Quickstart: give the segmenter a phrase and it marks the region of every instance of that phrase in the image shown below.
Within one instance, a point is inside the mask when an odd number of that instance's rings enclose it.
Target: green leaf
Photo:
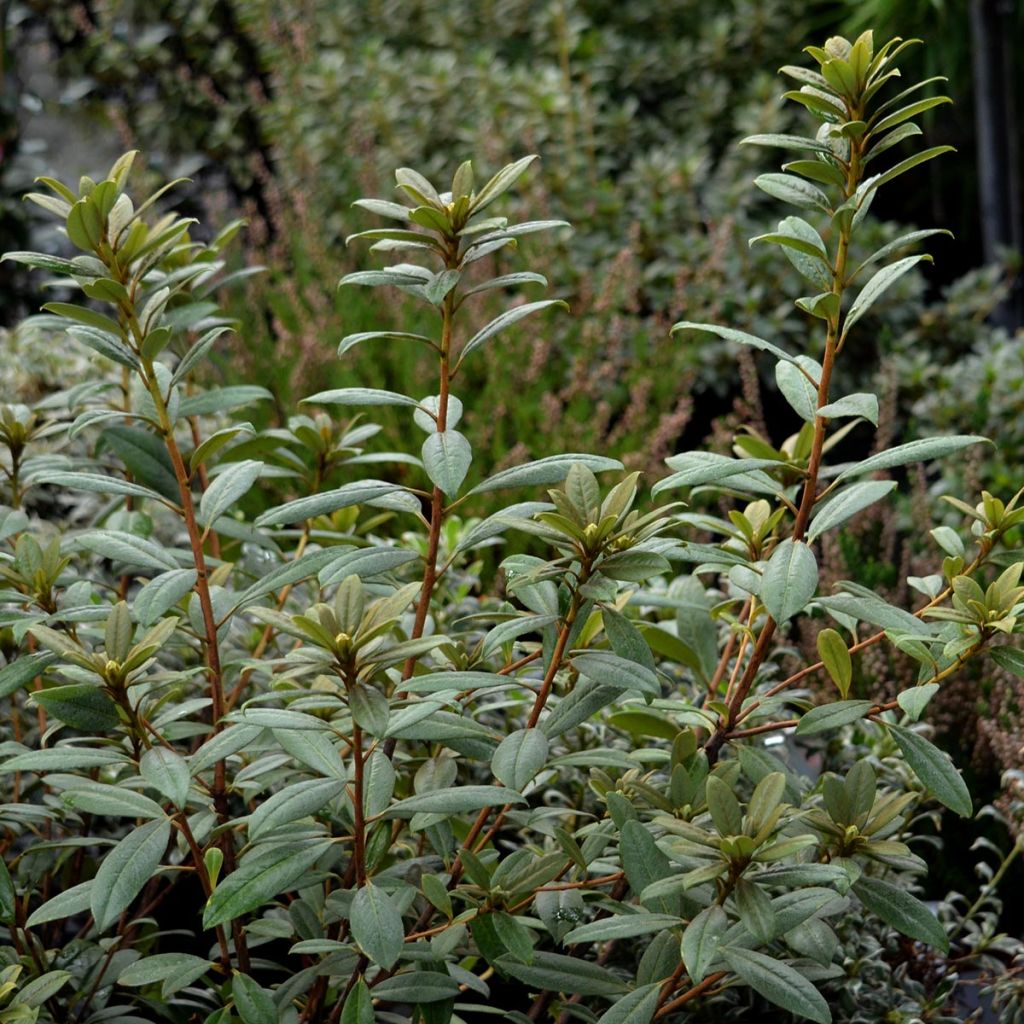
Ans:
[[[678,927],[683,923],[681,919],[672,915],[656,913],[630,913],[597,920],[577,927],[568,933],[562,941],[566,944],[586,943],[608,941],[635,937]]]
[[[68,725],[87,733],[100,734],[116,730],[121,723],[116,706],[111,699],[96,686],[91,684],[72,684],[35,691],[32,696],[49,714]]]
[[[148,822],[132,831],[105,856],[94,879],[90,895],[90,907],[98,929],[102,932],[113,925],[151,879],[160,865],[170,837],[171,826],[167,819]]]
[[[164,953],[144,957],[131,963],[117,976],[117,983],[129,987],[141,987],[159,982],[163,983],[161,996],[164,998],[193,983],[205,974],[212,966],[211,962],[200,957],[185,953]]]
[[[661,696],[661,687],[656,674],[649,668],[610,652],[602,651],[589,651],[574,656],[572,660],[573,667],[582,675],[601,684],[617,687],[622,690],[636,689],[653,696]]]
[[[264,464],[258,461],[247,460],[230,464],[212,480],[200,499],[199,518],[201,523],[206,526],[213,526],[217,519],[250,490],[262,472]]]
[[[818,569],[815,557],[807,544],[787,538],[775,548],[768,560],[761,583],[761,599],[776,622],[785,622],[804,609],[816,592],[818,584]]]
[[[836,528],[847,522],[855,515],[879,501],[893,491],[897,485],[895,481],[867,481],[854,484],[839,491],[823,504],[817,507],[812,517],[808,530],[807,539],[811,543],[828,531]]]
[[[155,789],[180,809],[184,808],[187,802],[191,781],[188,765],[182,757],[172,749],[161,746],[154,746],[144,753],[140,761],[140,775]]]
[[[0,669],[0,698],[4,698],[21,689],[38,676],[42,675],[46,668],[58,660],[58,656],[51,651],[23,654]]]
[[[507,735],[494,752],[491,762],[491,769],[496,779],[504,785],[516,791],[522,790],[537,774],[545,765],[548,753],[548,740],[544,733],[534,728],[518,730]]]
[[[104,767],[116,764],[124,764],[127,760],[127,755],[117,749],[84,747],[76,744],[65,744],[16,755],[0,764],[0,772],[25,771],[37,772],[54,771],[71,771]]]
[[[404,949],[405,932],[402,917],[389,896],[378,886],[368,882],[357,892],[352,902],[350,920],[353,937],[366,956],[386,970],[390,970],[398,960]]]
[[[198,577],[197,571],[193,569],[176,569],[155,577],[144,585],[137,593],[132,606],[141,625],[148,626],[156,622],[167,611],[193,590]]]
[[[226,412],[261,401],[272,400],[273,396],[266,388],[250,385],[238,385],[219,388],[184,398],[180,401],[179,414],[182,418]]]
[[[817,649],[821,660],[844,700],[847,696],[852,682],[852,660],[846,643],[836,629],[826,628],[819,633],[817,639]]]
[[[559,305],[568,309],[568,304],[561,300],[540,300],[515,306],[500,315],[471,337],[462,348],[459,358],[460,363],[472,352],[503,330],[534,313],[549,307]]]
[[[280,1018],[276,1005],[268,992],[249,976],[237,973],[232,980],[232,993],[236,1010],[244,1024],[278,1024]]]
[[[913,722],[919,720],[925,708],[938,691],[940,687],[938,683],[925,683],[900,692],[896,698],[900,707]]]
[[[818,392],[815,384],[807,378],[809,374],[814,380],[820,379],[821,367],[813,360],[803,356],[797,357],[797,361],[802,364],[806,372],[802,372],[799,366],[794,363],[779,361],[775,367],[775,376],[780,390],[794,411],[806,422],[813,423],[817,415]],[[740,461],[757,461],[771,464],[770,460],[736,460]]]
[[[977,435],[954,435],[941,437],[924,438],[901,444],[872,456],[843,470],[835,479],[839,480],[922,461],[945,457],[973,445],[981,443],[990,443],[987,438]]]
[[[292,501],[263,513],[255,519],[256,526],[266,526],[300,522],[355,505],[371,502],[392,495],[406,492],[407,488],[389,482],[377,480],[359,480],[330,491],[326,491]]]
[[[855,393],[843,397],[818,409],[818,415],[829,418],[862,417],[877,426],[879,413],[877,396],[867,393]]]
[[[452,999],[460,993],[459,983],[452,977],[439,971],[414,970],[402,972],[375,984],[373,990],[374,996],[384,1001],[419,1005],[436,1003]]]
[[[814,139],[785,134],[757,134],[742,139],[740,145],[753,145],[796,150],[807,150],[832,156],[832,152],[828,146]]]
[[[53,970],[37,976],[20,988],[10,1001],[9,1007],[40,1007],[63,987],[73,976],[71,972],[66,970]],[[35,1016],[23,1018],[8,1018],[13,1024],[14,1020],[35,1021]]]
[[[177,570],[178,564],[174,557],[163,547],[149,540],[127,532],[112,530],[96,530],[81,534],[75,540],[77,546],[121,565],[143,567],[148,569],[167,570]]]
[[[291,784],[259,804],[250,817],[248,826],[250,839],[255,839],[284,825],[314,814],[340,794],[344,788],[344,781],[337,779],[317,779],[303,781]]]
[[[90,782],[87,788],[65,790],[62,795],[64,802],[77,810],[93,814],[118,817],[163,819],[165,815],[161,805],[142,794],[124,787],[94,782]]]
[[[425,344],[431,347],[436,347],[434,342],[428,337],[414,333],[387,331],[372,331],[368,332],[361,332],[349,335],[343,338],[339,344],[337,353],[340,357],[356,346],[366,341],[383,339],[405,341],[414,341]]]
[[[116,425],[105,428],[101,435],[102,443],[111,449],[124,463],[139,483],[146,485],[172,501],[180,501],[180,491],[169,455],[162,439],[145,428],[134,426]]]
[[[302,400],[302,404],[316,404],[354,406],[404,406],[418,408],[420,404],[411,397],[391,391],[367,388],[342,388],[319,392]]]
[[[203,917],[203,929],[210,929],[235,919],[270,901],[279,893],[293,886],[329,848],[330,844],[324,840],[300,844],[290,842],[275,846],[268,851],[260,850],[256,856],[251,853],[242,859],[240,866],[218,885],[206,906]]]
[[[15,922],[15,908],[16,896],[13,881],[4,859],[0,856],[0,923],[12,926]]]
[[[502,806],[508,803],[526,803],[525,798],[508,788],[482,785],[470,785],[452,789],[425,792],[399,801],[388,808],[384,817],[408,818],[420,813],[449,815],[477,811],[488,806]]]
[[[597,1024],[651,1024],[653,1015],[659,1004],[661,982],[641,986],[618,1000],[598,1019]]]
[[[759,952],[733,947],[724,947],[719,951],[732,972],[736,974],[742,982],[769,1001],[805,1019],[821,1024],[830,1024],[832,1017],[827,1003],[811,982],[789,965]]]
[[[857,295],[845,317],[841,334],[841,342],[847,335],[850,329],[867,311],[882,294],[903,275],[923,260],[931,258],[920,254],[903,258],[877,271]]]
[[[523,175],[533,162],[539,158],[535,155],[529,155],[502,168],[473,196],[470,208],[472,215],[476,215],[506,191]]]
[[[1020,678],[1024,678],[1024,652],[1015,647],[1005,646],[990,649],[989,653],[996,664]],[[4,687],[0,686],[0,694],[4,692]]]
[[[801,178],[788,174],[773,173],[761,175],[754,179],[754,184],[770,196],[804,209],[817,209],[829,215],[832,211],[828,198],[820,189]]]
[[[509,956],[501,956],[497,962],[501,970],[529,987],[532,992],[549,991],[590,996],[612,996],[621,994],[626,986],[613,974],[603,967],[576,957],[536,950],[533,963],[528,965],[517,962]]]
[[[840,727],[862,718],[875,705],[870,700],[845,700],[815,707],[802,716],[796,730],[798,735],[809,735]]]
[[[890,114],[871,126],[872,133],[877,135],[921,113],[939,105],[953,102],[950,97],[941,95],[923,99],[908,105]]]
[[[424,442],[421,451],[421,455],[425,469],[432,482],[449,498],[455,497],[466,476],[472,461],[472,449],[464,435],[454,430],[447,430],[430,434]]]
[[[83,472],[48,472],[44,471],[33,475],[31,482],[35,485],[43,484],[58,487],[65,487],[71,490],[151,499],[164,502],[161,495],[148,488],[109,475]]]
[[[942,145],[927,149],[911,156],[897,164],[888,171],[879,176],[871,185],[871,189],[878,189],[892,180],[922,163],[949,152],[955,152],[955,147],[948,145]]]
[[[94,885],[94,878],[59,893],[41,905],[26,921],[26,925],[31,928],[54,921],[68,918],[83,912],[90,907],[92,889]]]
[[[713,904],[694,917],[684,932],[682,939],[682,957],[691,981],[695,984],[700,983],[706,975],[709,967],[717,956],[720,942],[728,926],[728,917],[720,905]]]
[[[372,996],[366,982],[360,977],[346,999],[341,1016],[340,1024],[374,1024],[375,1018]]]
[[[906,886],[898,886],[870,876],[863,875],[852,887],[854,893],[870,911],[903,934],[933,946],[943,952],[949,952],[949,940],[943,927],[927,906],[907,891]]]
[[[828,266],[828,255],[825,245],[817,231],[800,218],[788,217],[779,222],[777,231],[750,238],[750,245],[763,242],[776,244],[800,253]]]
[[[580,463],[594,472],[610,471],[624,469],[622,463],[615,459],[594,455],[573,453],[552,456],[501,471],[486,479],[471,490],[468,494],[477,494],[497,490],[523,486],[539,486],[559,483],[563,481],[574,463]]]
[[[679,321],[670,329],[673,334],[677,331],[689,329],[698,330],[717,335],[723,339],[760,350],[767,351],[779,359],[799,365],[799,357],[794,357],[777,346],[758,337],[742,331],[714,324],[685,321]]]
[[[122,339],[122,333],[118,324],[110,318],[92,309],[62,302],[51,302],[43,305],[44,310],[72,320],[105,333],[117,340]]]
[[[898,238],[877,250],[864,260],[857,268],[853,276],[857,276],[865,267],[885,259],[906,247],[926,238],[938,235],[947,235],[952,237],[952,232],[944,229],[928,229],[908,233]]]
[[[962,777],[953,764],[949,756],[916,732],[900,726],[888,724],[889,730],[914,773],[928,790],[943,804],[962,817],[972,818],[974,812],[971,795]]]

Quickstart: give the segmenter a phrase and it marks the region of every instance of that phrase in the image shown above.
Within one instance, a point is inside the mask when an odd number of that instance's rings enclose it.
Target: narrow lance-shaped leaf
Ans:
[[[561,300],[541,300],[513,307],[500,315],[488,324],[467,341],[461,352],[459,359],[460,364],[467,356],[501,331],[536,312],[552,306],[559,305],[568,309],[568,304]]]

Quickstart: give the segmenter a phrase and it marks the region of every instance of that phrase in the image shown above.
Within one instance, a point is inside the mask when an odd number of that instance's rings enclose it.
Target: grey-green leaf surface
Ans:
[[[399,958],[404,948],[405,933],[402,917],[387,893],[376,884],[368,882],[358,890],[352,902],[350,921],[353,937],[366,956],[385,970],[392,968]]]
[[[864,875],[853,885],[853,892],[870,911],[905,935],[933,946],[944,952],[949,950],[949,940],[942,925],[928,907],[910,893],[905,888],[871,876]]]
[[[907,762],[923,784],[939,801],[962,817],[971,817],[973,813],[973,804],[970,792],[959,772],[953,764],[948,754],[940,750],[918,733],[901,726],[889,725],[889,729]]]
[[[746,984],[767,1000],[805,1019],[821,1024],[830,1024],[832,1017],[827,1003],[811,982],[788,964],[760,952],[734,947],[723,947],[720,953],[731,970]]]
[[[301,844],[284,843],[256,856],[250,855],[244,858],[236,870],[220,882],[207,904],[203,916],[203,927],[209,929],[237,918],[269,901],[279,893],[293,886],[329,848],[329,842],[314,841]]]
[[[534,728],[515,730],[504,738],[495,751],[491,761],[493,775],[504,785],[514,790],[520,790],[530,782],[545,765],[548,752],[548,739],[541,730]]]
[[[845,338],[851,328],[868,310],[886,290],[894,284],[898,279],[923,260],[930,258],[922,254],[906,257],[878,270],[859,292],[846,315],[842,330],[842,337]]]
[[[779,544],[771,554],[764,572],[761,585],[761,599],[776,622],[785,622],[804,609],[816,592],[818,583],[818,569],[815,557],[809,546],[803,542],[786,539]]]
[[[200,501],[199,518],[204,525],[210,526],[251,489],[263,470],[263,463],[255,460],[246,460],[241,462],[230,464],[211,481]]]
[[[98,929],[104,931],[116,922],[121,913],[126,910],[153,876],[160,864],[170,838],[171,828],[169,821],[164,819],[151,821],[133,830],[106,855],[94,879],[90,894],[90,907]]]
[[[548,457],[498,472],[472,488],[469,495],[522,486],[534,487],[559,483],[564,480],[573,464],[580,463],[594,472],[617,470],[623,469],[622,463],[618,460],[598,455],[572,453]]]
[[[808,542],[812,543],[823,534],[844,524],[860,512],[871,506],[889,494],[897,485],[895,481],[865,481],[856,483],[842,489],[824,503],[816,508],[809,525],[807,536]]]
[[[989,443],[988,439],[979,435],[953,435],[943,437],[925,438],[905,443],[888,449],[844,469],[836,479],[839,480],[922,461],[946,457],[974,444]]]
[[[457,430],[446,430],[428,435],[422,446],[421,455],[424,467],[433,484],[439,488],[447,497],[452,498],[458,493],[472,462],[472,449],[466,437]]]

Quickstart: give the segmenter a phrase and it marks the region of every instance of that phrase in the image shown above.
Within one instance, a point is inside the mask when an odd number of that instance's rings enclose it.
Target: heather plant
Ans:
[[[944,148],[875,163],[890,148],[919,134],[912,117],[945,101],[898,84],[899,40],[876,49],[868,34],[807,49],[819,69],[783,68],[801,87],[788,94],[821,122],[813,135],[758,135],[746,141],[799,154],[756,185],[811,217],[790,216],[754,242],[776,246],[817,291],[796,301],[811,327],[796,352],[735,327],[681,321],[675,332],[712,331],[736,349],[771,354],[780,390],[805,425],[783,442],[753,428],[736,432],[733,455],[694,450],[673,456],[656,492],[680,491],[686,500],[647,508],[637,475],[603,453],[565,453],[498,469],[483,464],[462,421],[468,366],[561,301],[520,294],[549,284],[535,269],[493,274],[493,256],[566,224],[506,217],[502,201],[535,162],[527,156],[478,181],[471,161],[459,165],[447,189],[408,167],[396,171],[396,199],[359,199],[357,213],[385,219],[349,238],[397,262],[344,275],[341,290],[394,289],[419,305],[414,323],[347,335],[339,351],[419,349],[431,371],[412,392],[365,386],[318,390],[282,426],[259,431],[236,411],[270,396],[262,387],[203,388],[201,371],[231,330],[213,297],[230,276],[223,253],[237,224],[203,245],[186,217],[156,211],[164,189],[138,202],[127,188],[135,154],[123,156],[102,181],[44,181],[36,202],[60,220],[77,256],[11,252],[6,257],[48,272],[64,293],[33,326],[50,343],[89,353],[91,373],[52,394],[0,410],[5,488],[0,693],[10,706],[0,761],[14,798],[2,806],[0,1021],[425,1022],[470,1021],[500,1014],[514,1021],[758,1020],[779,1010],[823,1024],[901,990],[900,1010],[935,1016],[956,1004],[956,964],[999,965],[1020,946],[996,934],[995,877],[966,909],[935,915],[919,894],[931,822],[975,813],[967,784],[921,722],[934,695],[976,657],[1021,675],[1020,495],[947,495],[958,521],[934,528],[936,572],[915,582],[925,602],[897,607],[854,580],[823,586],[815,551],[861,512],[890,498],[898,482],[882,474],[985,444],[974,434],[901,440],[856,463],[829,461],[852,428],[879,420],[876,395],[837,393],[837,363],[856,352],[868,307],[926,256],[900,254],[935,232],[922,231],[862,253],[873,195]],[[917,674],[888,702],[850,695],[868,653],[892,648],[914,659]],[[384,453],[366,448],[380,427],[361,418],[368,408],[398,410],[415,442]],[[482,586],[480,553],[499,546],[502,587]],[[797,640],[813,627],[819,658],[800,658]],[[505,308],[480,325],[472,308],[493,300]],[[480,518],[476,503],[497,493],[504,504]],[[698,510],[705,493],[719,497],[721,516]],[[809,698],[812,679],[832,687],[819,704]],[[923,980],[909,966],[920,960],[935,966]],[[821,774],[802,757],[820,753]]]

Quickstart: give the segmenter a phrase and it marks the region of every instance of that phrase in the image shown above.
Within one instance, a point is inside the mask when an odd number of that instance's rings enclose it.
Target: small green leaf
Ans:
[[[832,1018],[828,1004],[814,986],[801,974],[788,964],[760,952],[732,947],[723,947],[720,951],[724,960],[741,981],[769,1001],[805,1019],[821,1024],[831,1024]]]
[[[353,937],[366,956],[386,970],[390,970],[398,960],[404,948],[405,931],[401,915],[388,895],[378,886],[368,881],[357,892],[352,902],[350,920]]]
[[[188,765],[183,758],[172,749],[161,746],[155,746],[144,753],[140,761],[140,775],[155,789],[180,809],[185,807],[188,797],[191,781]]]
[[[459,787],[454,789],[425,792],[399,801],[388,808],[385,817],[408,818],[420,813],[449,815],[477,811],[484,807],[499,806],[509,803],[524,803],[526,799],[509,788],[493,786],[476,785]]]
[[[472,449],[464,435],[454,429],[430,434],[423,443],[421,455],[425,470],[433,483],[449,498],[455,497],[464,480],[472,462]]]
[[[827,628],[818,633],[817,646],[819,656],[831,678],[837,687],[843,699],[847,698],[852,680],[852,660],[846,643],[835,629]]]
[[[721,939],[728,926],[728,918],[721,906],[715,904],[703,910],[693,918],[683,934],[681,947],[683,959],[692,983],[697,984],[703,980],[710,965],[716,957]]]
[[[200,500],[199,517],[203,525],[211,526],[237,501],[250,491],[263,470],[263,462],[246,460],[228,466],[214,478]]]
[[[470,354],[497,334],[512,325],[536,312],[557,305],[568,309],[568,304],[561,300],[542,300],[515,306],[501,314],[470,338],[463,347],[459,357],[460,363]]]
[[[926,788],[943,804],[962,817],[972,818],[974,812],[971,795],[962,777],[953,764],[948,754],[940,750],[915,731],[889,723],[889,730],[911,768]]]
[[[661,986],[660,982],[641,986],[618,1000],[598,1019],[597,1024],[651,1024],[653,1015],[659,1004]]]
[[[259,804],[249,819],[249,837],[255,839],[278,828],[314,814],[340,794],[344,788],[344,781],[336,778],[299,781],[287,786]]]
[[[907,891],[906,886],[898,886],[874,877],[863,875],[852,887],[854,893],[870,911],[905,935],[931,945],[946,953],[949,949],[949,940],[943,927],[927,906]]]
[[[360,977],[346,999],[339,1024],[374,1024],[375,1018],[372,996],[366,982]]]
[[[860,512],[876,503],[894,490],[897,485],[895,481],[873,481],[855,483],[842,489],[815,510],[810,523],[807,536],[808,542],[812,543],[823,534],[844,524]]]
[[[232,980],[232,993],[236,1009],[244,1024],[279,1024],[279,1016],[277,1008],[268,992],[249,976],[237,973]]]
[[[172,825],[165,819],[148,822],[129,833],[104,858],[94,879],[90,894],[90,907],[98,929],[102,932],[113,925],[151,879],[159,866],[169,841]]]
[[[938,683],[926,683],[900,692],[896,698],[900,707],[912,721],[917,721],[928,704],[938,691],[940,687]]]
[[[237,918],[271,900],[278,894],[295,884],[329,848],[329,842],[316,841],[303,844],[285,843],[267,850],[257,850],[242,858],[240,866],[219,884],[207,904],[203,917],[203,927],[208,930]]]
[[[874,706],[872,701],[864,700],[845,700],[815,707],[802,716],[796,730],[798,735],[809,735],[837,728],[861,719]]]
[[[502,784],[516,791],[522,790],[533,779],[546,763],[548,751],[548,740],[544,733],[536,728],[518,730],[509,734],[497,747],[491,761],[491,768],[494,775]]]
[[[787,539],[777,545],[769,558],[761,583],[761,599],[776,622],[783,623],[804,609],[816,592],[818,584],[818,566],[813,553],[808,545],[798,541]]]

